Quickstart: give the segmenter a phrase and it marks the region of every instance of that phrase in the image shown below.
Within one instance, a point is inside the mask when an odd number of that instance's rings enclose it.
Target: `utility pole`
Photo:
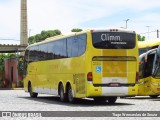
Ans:
[[[157,28],[157,38],[159,38],[159,30]]]
[[[21,0],[21,11],[20,9],[21,13],[21,17],[20,30],[21,34],[20,32],[20,45],[25,46],[29,45],[28,44],[28,32],[27,17],[27,0]]]
[[[149,39],[149,27],[152,27],[150,26],[146,26],[148,29],[148,41]]]
[[[130,19],[125,19],[127,20],[123,20],[126,22],[126,30],[127,28],[127,23]]]

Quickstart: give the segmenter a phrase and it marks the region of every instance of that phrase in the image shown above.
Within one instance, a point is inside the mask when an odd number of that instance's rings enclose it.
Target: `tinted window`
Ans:
[[[62,47],[61,45],[62,49],[62,53],[61,54],[63,58],[67,58],[67,40],[65,38],[62,42]]]
[[[135,47],[136,40],[136,36],[135,33],[131,33],[117,32],[93,32],[92,35],[92,39],[93,45],[95,48],[104,49],[131,49]]]
[[[79,35],[78,38],[78,44],[79,42],[78,46],[79,50],[78,52],[78,56],[82,55],[85,51],[86,49],[86,35],[84,33],[83,35]]]
[[[59,57],[61,58],[65,58],[67,56],[66,43],[66,39],[62,39],[64,40],[59,40],[58,43],[58,49],[55,50],[59,51]]]
[[[48,43],[48,57],[47,55],[48,60],[54,59],[55,54],[54,50],[55,52],[54,47],[54,43],[52,42],[50,43]]]
[[[63,39],[55,41],[50,42],[45,44],[41,44],[36,46],[31,47],[29,53],[30,61],[40,61],[45,60],[58,59],[62,58],[75,57],[80,56],[85,52],[86,48],[86,34],[82,34],[84,35],[79,35],[67,38],[68,39]],[[27,59],[28,53],[27,49],[25,55],[26,58],[24,59]]]
[[[74,57],[78,56],[78,46],[79,48],[78,43],[78,39],[74,37],[74,39],[72,39],[72,57]]]
[[[39,50],[37,56],[38,54],[38,59],[41,60],[46,60],[47,58],[47,51],[48,53],[47,46],[48,48],[47,44],[41,44],[43,45],[39,45]]]
[[[29,53],[29,62],[32,62],[37,61],[37,54],[38,46],[34,46],[29,49],[30,50]]]
[[[72,41],[73,37],[69,37],[71,38],[67,38],[67,55],[68,57],[72,57]]]
[[[84,35],[79,35],[68,38],[67,39],[67,53],[68,57],[75,57],[80,56],[85,52],[86,48],[86,34],[82,34]]]

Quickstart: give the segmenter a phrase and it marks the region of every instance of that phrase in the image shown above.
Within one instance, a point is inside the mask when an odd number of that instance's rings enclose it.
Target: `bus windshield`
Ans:
[[[131,33],[119,32],[93,32],[92,35],[92,39],[93,45],[95,48],[104,49],[133,49],[135,47],[136,41],[136,37],[135,33]]]

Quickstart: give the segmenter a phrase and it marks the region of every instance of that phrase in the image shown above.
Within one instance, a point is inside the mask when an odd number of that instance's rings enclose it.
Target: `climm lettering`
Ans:
[[[101,40],[104,41],[112,41],[121,42],[122,41],[120,37],[121,36],[111,36],[108,34],[101,34]]]

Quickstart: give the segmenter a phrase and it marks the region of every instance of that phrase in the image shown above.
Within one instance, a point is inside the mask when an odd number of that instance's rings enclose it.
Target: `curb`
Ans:
[[[24,90],[24,88],[0,88],[0,90]]]

